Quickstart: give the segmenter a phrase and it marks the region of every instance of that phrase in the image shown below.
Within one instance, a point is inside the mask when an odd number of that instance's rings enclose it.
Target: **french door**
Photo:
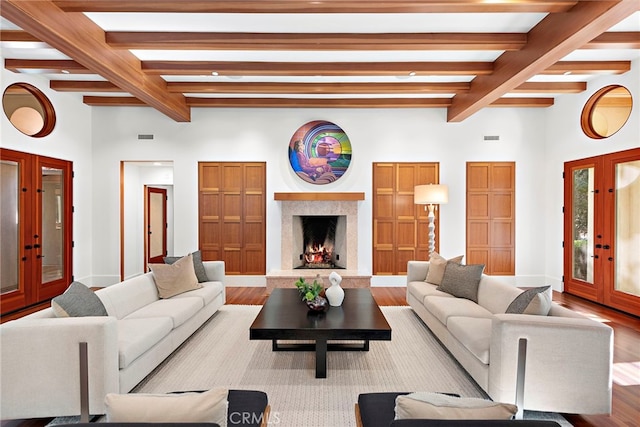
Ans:
[[[72,162],[5,149],[0,149],[1,201],[0,206],[1,240],[0,275],[1,279],[0,312],[4,314],[50,299],[64,292],[72,280]]]
[[[640,315],[640,148],[568,162],[565,165],[564,287],[566,292],[636,315]]]

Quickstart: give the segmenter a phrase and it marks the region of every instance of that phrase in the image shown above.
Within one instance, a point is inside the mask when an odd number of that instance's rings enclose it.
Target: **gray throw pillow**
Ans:
[[[199,283],[210,281],[209,280],[202,260],[201,253],[198,249],[198,251],[192,253],[193,264],[195,273]],[[172,264],[183,257],[164,257],[163,259],[164,263],[168,264]]]
[[[535,314],[546,315],[550,308],[550,304],[542,304],[543,308],[532,307],[532,310],[528,310],[529,307],[538,302],[538,299],[542,296],[542,300],[546,300],[545,294],[550,288],[550,286],[542,286],[544,287],[539,287],[528,289],[523,292],[514,299],[507,308],[505,313],[510,314]]]
[[[437,290],[445,292],[457,297],[468,299],[477,303],[478,287],[485,267],[483,264],[473,265],[464,265],[449,261],[446,266],[441,283],[437,288]]]
[[[57,317],[73,317],[96,316],[107,316],[108,314],[102,302],[94,292],[82,283],[74,281],[64,293],[52,299],[51,306],[54,312]]]

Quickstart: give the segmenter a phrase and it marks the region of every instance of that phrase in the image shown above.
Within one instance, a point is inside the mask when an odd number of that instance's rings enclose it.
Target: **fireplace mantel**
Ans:
[[[286,193],[274,193],[274,200],[279,201],[360,201],[365,199],[363,192],[288,192]]]

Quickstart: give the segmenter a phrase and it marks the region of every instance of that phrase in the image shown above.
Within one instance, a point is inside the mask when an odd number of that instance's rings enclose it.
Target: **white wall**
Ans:
[[[584,93],[562,96],[550,110],[549,108],[544,148],[545,162],[541,182],[544,182],[546,206],[544,210],[546,245],[540,251],[540,258],[544,258],[546,265],[545,273],[549,282],[557,289],[562,289],[561,282],[563,271],[562,245],[563,235],[563,185],[562,174],[564,167],[564,162],[640,147],[640,60],[634,60],[631,71],[619,76],[604,76],[589,83],[587,89]],[[630,118],[620,131],[606,139],[596,140],[587,137],[582,131],[580,125],[580,115],[583,107],[588,98],[601,88],[611,84],[621,84],[631,91],[633,99],[633,108]]]
[[[2,92],[12,83],[23,82],[33,85],[45,94],[53,104],[57,117],[55,128],[50,135],[42,138],[34,138],[24,135],[14,128],[4,113],[0,113],[0,145],[4,148],[72,161],[75,174],[73,185],[73,202],[75,209],[73,225],[73,238],[75,245],[73,252],[73,272],[75,279],[92,286],[92,234],[93,226],[92,179],[91,108],[81,103],[81,95],[55,92],[49,89],[49,83],[35,75],[11,73],[3,68],[0,72]]]
[[[124,160],[170,160],[174,162],[175,253],[180,254],[195,250],[198,244],[197,227],[197,161],[265,161],[267,165],[267,271],[280,269],[280,205],[273,200],[273,192],[318,191],[365,192],[365,200],[359,204],[359,269],[362,274],[372,274],[372,211],[371,188],[373,162],[440,162],[441,182],[450,185],[450,203],[442,206],[440,230],[441,252],[448,257],[465,252],[465,170],[467,161],[515,161],[517,165],[516,226],[516,269],[522,281],[543,281],[544,266],[539,260],[540,231],[530,225],[538,222],[537,210],[544,194],[538,174],[544,166],[543,150],[547,115],[544,109],[487,109],[460,123],[446,123],[445,109],[193,109],[191,123],[177,123],[149,108],[93,107],[93,124],[95,194],[100,194],[105,203],[94,211],[94,242],[94,274],[116,277],[120,265],[116,237],[119,229],[119,161]],[[322,186],[306,183],[292,173],[287,156],[288,143],[294,131],[310,120],[328,120],[340,125],[349,137],[353,148],[353,157],[348,172],[336,182]],[[483,142],[483,135],[500,135],[500,142]],[[137,134],[154,134],[154,140],[137,140]],[[381,284],[393,282],[393,277],[373,281]]]

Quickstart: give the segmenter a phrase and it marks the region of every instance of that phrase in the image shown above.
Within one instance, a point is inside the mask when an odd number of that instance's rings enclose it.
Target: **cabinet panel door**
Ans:
[[[515,162],[467,162],[467,206],[466,210],[467,220],[467,263],[485,263],[485,273],[496,275],[515,275]]]

